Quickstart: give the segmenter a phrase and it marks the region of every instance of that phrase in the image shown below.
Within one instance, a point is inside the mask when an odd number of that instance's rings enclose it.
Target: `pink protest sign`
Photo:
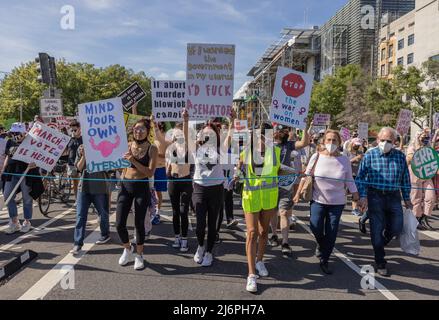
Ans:
[[[403,135],[407,135],[409,131],[412,119],[413,113],[412,111],[406,109],[402,109],[400,112],[398,120],[397,129],[396,129],[399,134]]]
[[[314,117],[313,121],[314,125],[319,126],[329,126],[330,124],[331,117],[330,114],[315,114]]]

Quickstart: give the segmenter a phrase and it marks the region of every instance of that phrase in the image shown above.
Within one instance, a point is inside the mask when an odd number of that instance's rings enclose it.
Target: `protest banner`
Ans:
[[[309,106],[313,84],[313,75],[302,73],[294,70],[282,67],[278,67],[275,85],[270,112],[270,118],[272,122],[295,128],[302,130],[306,128],[306,121],[309,110]]]
[[[63,115],[62,100],[60,99],[40,99],[40,114],[43,119],[48,119],[57,117]]]
[[[134,104],[136,104],[142,100],[146,97],[146,93],[137,82],[135,82],[132,84],[126,89],[123,92],[118,95],[122,100],[122,104],[125,110],[128,111],[132,108]]]
[[[358,137],[363,140],[368,140],[369,134],[369,125],[368,123],[360,122],[358,125]]]
[[[152,112],[156,121],[160,122],[169,121],[182,121],[181,112],[182,108],[185,108],[186,104],[185,98],[186,90],[185,81],[155,81],[153,79],[151,84],[152,90]]]
[[[123,159],[123,155],[128,151],[128,145],[121,98],[120,97],[111,99],[81,104],[78,107],[79,113],[79,117],[85,152],[88,172],[99,172],[130,167],[131,163],[127,160]]]
[[[398,120],[397,129],[396,127],[397,132],[401,135],[407,135],[409,131],[411,124],[411,123],[413,112],[409,110],[403,109],[400,112]]]
[[[439,155],[433,148],[425,147],[418,150],[414,155],[412,160],[411,165],[412,170],[416,177],[423,180],[427,180],[431,179],[436,176],[439,169]]]
[[[439,129],[439,113],[435,113],[434,115],[433,124],[433,129],[435,130]]]
[[[344,127],[343,126],[340,130],[340,134],[342,139],[343,139],[344,143],[345,142],[352,138],[351,137],[350,130]]]
[[[52,171],[70,141],[70,137],[39,122],[35,122],[33,126],[24,140],[18,147],[13,157],[14,160],[18,160],[29,164],[34,163],[40,168],[48,172]]]
[[[331,117],[330,114],[315,114],[314,116],[313,123],[314,125],[319,126],[329,126],[330,124]]]
[[[234,87],[235,45],[213,44],[188,44],[187,49],[186,107],[188,111],[190,119],[197,120],[207,120],[219,117],[229,117],[232,110]]]

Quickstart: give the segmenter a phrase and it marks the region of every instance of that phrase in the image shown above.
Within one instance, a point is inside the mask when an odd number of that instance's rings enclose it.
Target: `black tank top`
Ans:
[[[148,167],[150,162],[150,158],[149,154],[150,152],[151,144],[150,144],[147,151],[145,155],[140,159],[135,158],[138,162],[142,164],[143,166]],[[136,168],[134,164],[133,165],[132,163],[131,168]],[[130,147],[131,149],[131,146]]]

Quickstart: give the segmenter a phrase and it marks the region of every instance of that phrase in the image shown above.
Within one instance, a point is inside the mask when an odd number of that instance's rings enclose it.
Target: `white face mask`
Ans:
[[[390,152],[393,149],[394,145],[386,141],[379,143],[379,147],[382,152],[386,154]]]
[[[337,151],[338,147],[337,145],[333,144],[326,144],[325,146],[327,151],[331,154],[332,154]]]

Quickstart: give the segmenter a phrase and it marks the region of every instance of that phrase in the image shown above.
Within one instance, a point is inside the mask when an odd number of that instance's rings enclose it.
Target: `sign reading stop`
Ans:
[[[304,94],[304,93],[306,89],[306,83],[300,74],[296,74],[291,73],[282,78],[282,88],[285,93],[287,96],[297,98]]]

